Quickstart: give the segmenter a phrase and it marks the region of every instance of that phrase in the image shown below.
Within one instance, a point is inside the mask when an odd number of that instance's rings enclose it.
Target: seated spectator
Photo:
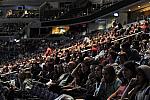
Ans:
[[[119,80],[116,76],[115,70],[114,70],[113,66],[106,65],[108,66],[104,67],[103,71],[102,74],[103,72],[103,77],[100,84],[100,90],[99,88],[98,98],[103,99],[101,100],[106,100],[106,98],[110,96],[113,92],[117,90],[117,89],[120,85],[121,84],[121,80]]]
[[[116,91],[106,100],[116,99],[120,99],[124,91],[128,84],[131,79],[131,78],[135,78],[136,74],[136,68],[137,64],[131,61],[128,61],[124,63],[123,67],[121,72],[123,73],[123,78],[125,79],[122,79],[122,83],[117,90],[118,91]]]
[[[127,55],[127,60],[132,60],[139,61],[140,60],[140,56],[137,50],[133,49],[130,48],[130,43],[129,42],[125,42],[120,46],[122,47],[122,51],[126,53]]]
[[[0,100],[6,100],[5,96],[4,95],[6,94],[3,93],[4,87],[0,78]]]
[[[64,86],[68,84],[70,81],[71,83],[73,76],[72,78],[71,73],[76,66],[76,63],[72,61],[70,61],[66,67],[68,67],[67,71],[59,77],[58,82],[59,82],[59,86]]]
[[[114,51],[113,50],[109,50],[108,54],[109,52],[109,54],[107,58],[110,64],[114,63],[116,58],[117,58],[117,53]]]
[[[72,81],[73,77],[71,75],[72,70],[74,69],[76,65],[75,62],[71,61],[66,65],[63,67],[67,67],[67,68],[66,72],[65,70],[63,74],[59,76],[58,80],[55,82],[50,83],[50,87],[53,87],[54,85],[57,86],[55,85],[63,87],[64,86],[68,85],[68,83],[70,83]]]
[[[105,66],[102,72],[103,73],[103,77],[100,83],[96,84],[95,92],[94,93],[93,97],[86,97],[86,100],[106,100],[111,94],[117,90],[121,83],[121,79],[120,81],[116,76],[115,70],[114,70],[113,66],[112,66],[109,65]]]
[[[149,75],[150,71],[150,67],[146,65],[142,65],[137,68],[137,73],[136,78],[131,79],[129,84],[126,89],[125,92],[122,97],[121,100],[124,100],[124,98],[127,98],[131,100],[149,100],[150,98],[150,83],[149,85],[150,81],[150,77]]]
[[[121,67],[123,63],[124,64],[125,61],[127,61],[127,56],[126,52],[120,51],[122,52],[119,52],[117,57],[115,61],[116,63],[120,64]]]
[[[43,65],[43,70],[39,73],[38,77],[39,75],[39,81],[43,83],[47,83],[48,82],[50,78],[50,74],[48,70],[47,66]]]
[[[86,94],[93,94],[94,90],[95,86],[94,88],[96,80],[96,79],[94,75],[95,74],[90,73],[88,76],[88,80],[87,80],[85,85],[86,85],[85,89],[86,87]]]
[[[77,77],[78,75],[79,79],[78,82],[79,80],[78,85],[84,87],[85,87],[85,83],[86,83],[88,77],[87,77],[90,73],[90,66],[92,63],[92,61],[93,59],[89,57],[85,57],[82,63],[79,63],[76,68],[72,71],[72,75],[73,77]]]
[[[40,73],[42,69],[37,62],[32,62],[31,65],[32,67],[31,68],[32,78],[36,80],[38,80],[38,77],[37,77],[39,73]]]
[[[30,72],[26,72],[25,75],[25,79],[23,83],[23,90],[30,90],[32,88],[32,84],[31,73]]]
[[[96,66],[94,67],[95,69],[95,73],[93,73],[91,72],[88,77],[88,79],[86,83],[86,88],[87,92],[86,90],[86,95],[93,95],[95,90],[95,85],[99,83],[100,83],[102,76],[102,70],[103,66],[98,64],[99,63],[95,64],[97,63],[94,64],[90,66]]]
[[[150,65],[150,50],[147,50],[145,53],[143,58],[141,59],[140,64],[143,65]]]

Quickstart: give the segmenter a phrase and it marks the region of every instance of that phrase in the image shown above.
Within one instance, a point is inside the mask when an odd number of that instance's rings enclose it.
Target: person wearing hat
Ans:
[[[150,74],[149,76],[150,70],[150,66],[144,65],[142,65],[137,68],[137,73],[136,78],[131,79],[129,84],[126,90],[127,95],[122,97],[121,100],[124,100],[124,98],[127,98],[131,100],[150,100]]]

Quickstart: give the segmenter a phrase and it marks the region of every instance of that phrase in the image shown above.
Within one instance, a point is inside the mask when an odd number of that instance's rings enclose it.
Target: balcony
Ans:
[[[98,10],[94,13],[93,14],[81,17],[73,18],[64,19],[60,20],[48,21],[41,22],[41,26],[44,27],[56,26],[65,25],[72,25],[76,24],[87,23],[92,21],[96,19],[104,16],[115,11],[127,6],[140,1],[142,0],[121,0],[121,1],[108,5],[104,6]]]

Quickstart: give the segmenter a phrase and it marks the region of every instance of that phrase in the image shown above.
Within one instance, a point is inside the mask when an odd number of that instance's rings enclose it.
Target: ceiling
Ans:
[[[150,0],[142,0],[142,1],[127,7],[121,10],[122,11],[126,12],[131,11],[131,12],[136,11],[141,12],[150,11]]]

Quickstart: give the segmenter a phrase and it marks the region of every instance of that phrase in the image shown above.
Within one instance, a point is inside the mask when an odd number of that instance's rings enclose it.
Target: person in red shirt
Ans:
[[[47,48],[46,52],[45,52],[44,56],[46,56],[46,57],[51,55],[52,53],[52,49],[51,48]]]

